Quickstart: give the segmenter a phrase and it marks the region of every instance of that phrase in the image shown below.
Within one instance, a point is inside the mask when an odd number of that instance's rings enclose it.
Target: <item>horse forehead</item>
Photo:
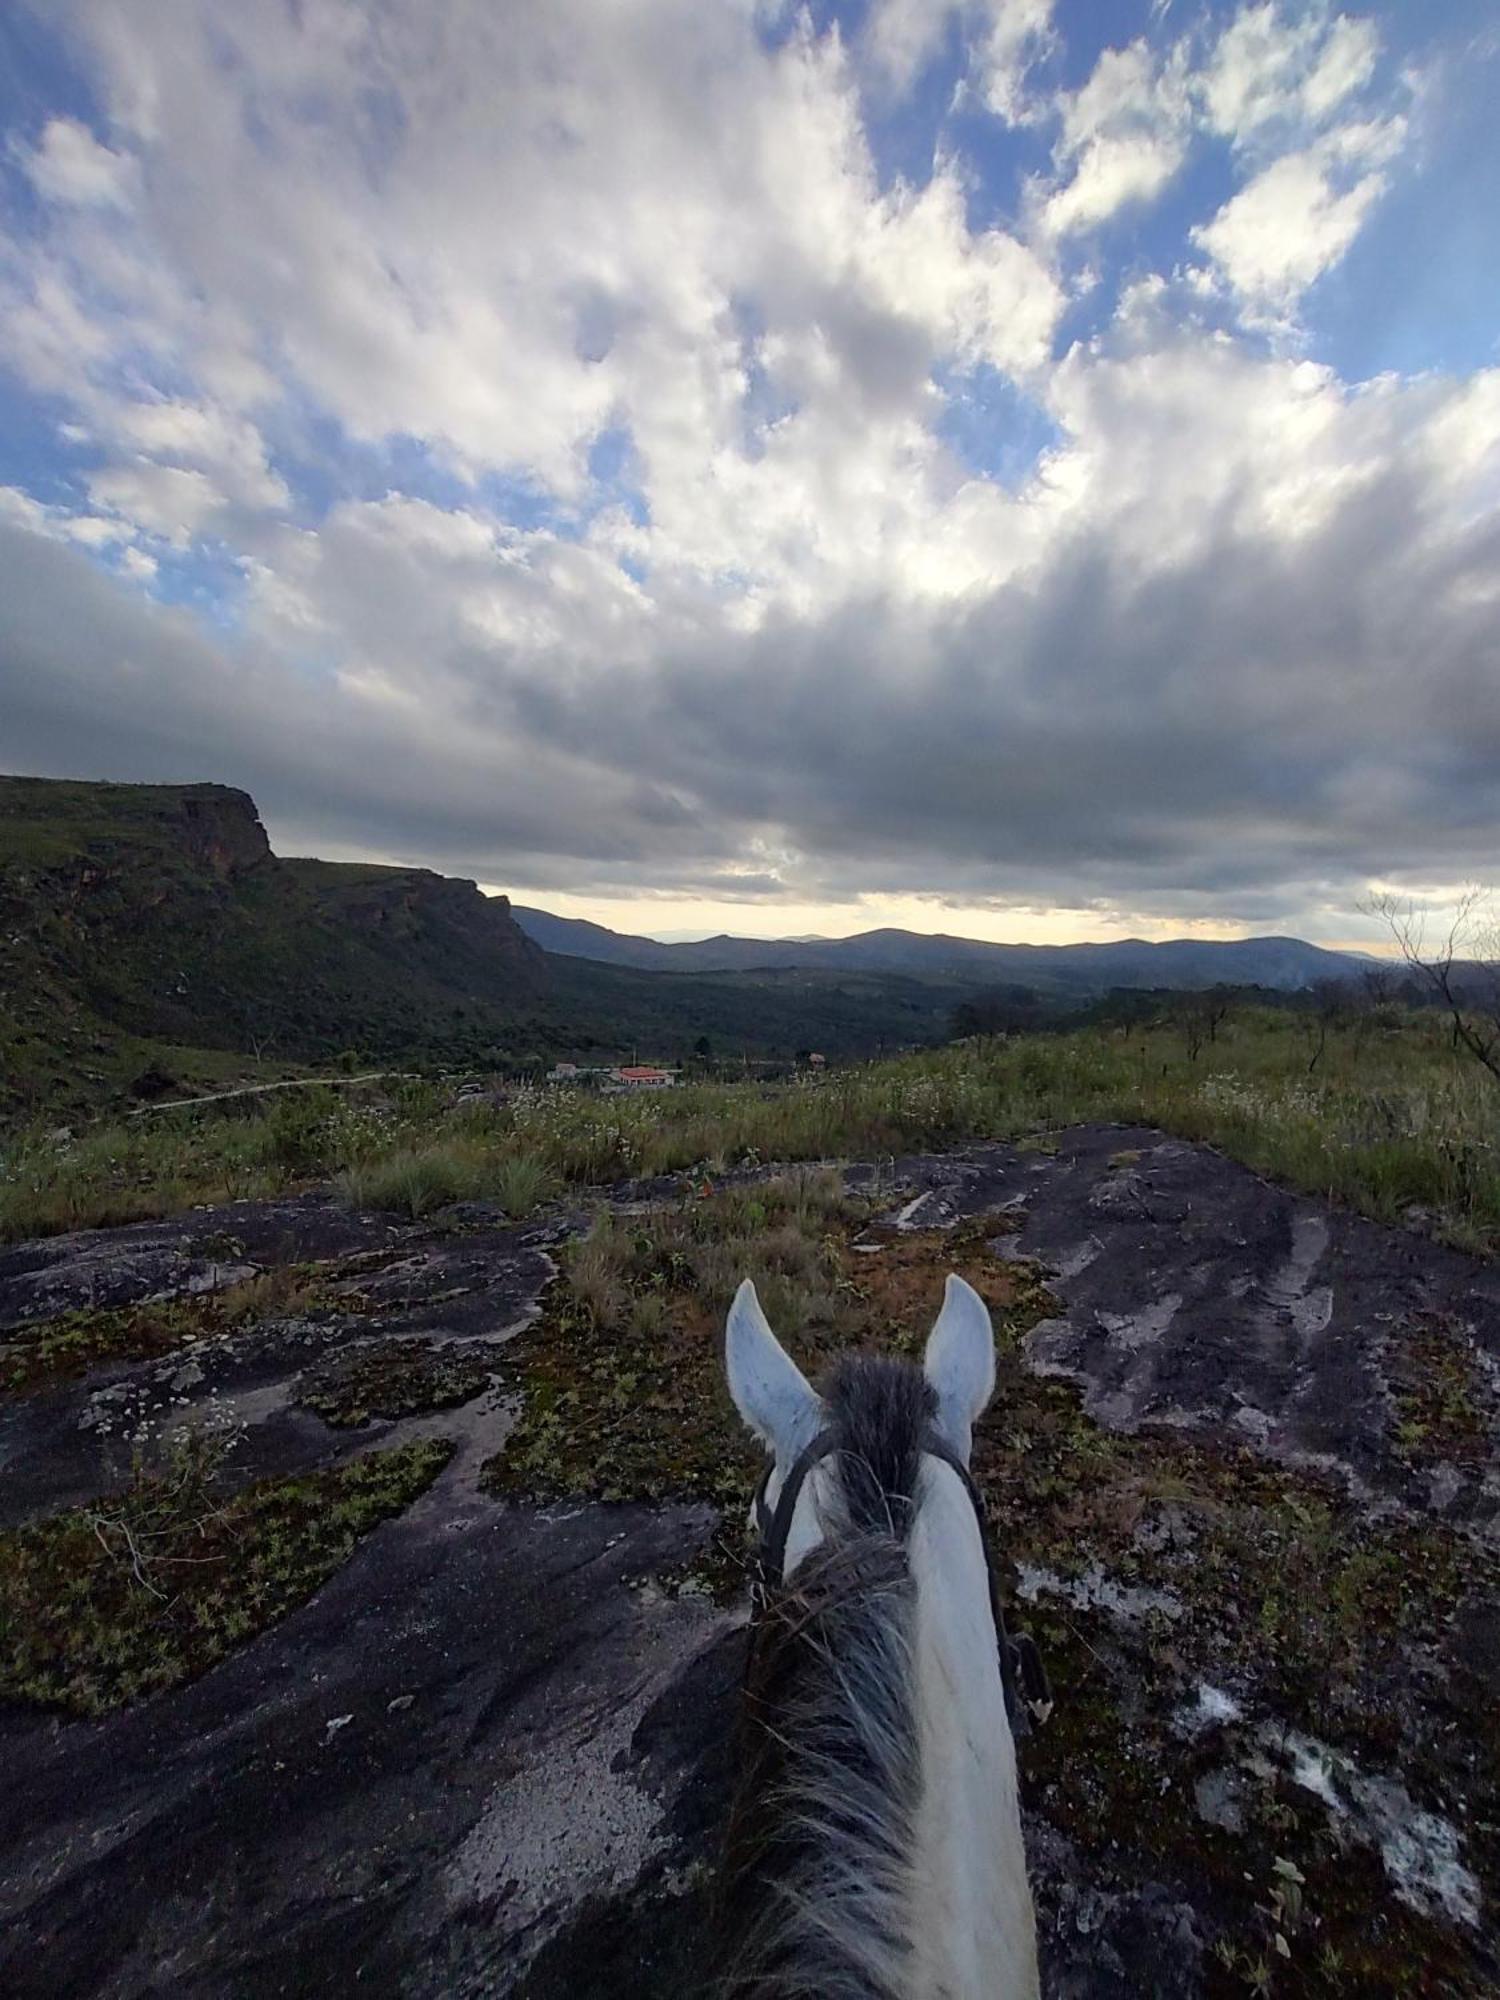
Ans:
[[[786,1576],[826,1538],[825,1525],[833,1515],[842,1489],[838,1465],[837,1451],[815,1462],[807,1471],[792,1511],[781,1572]],[[972,1512],[961,1478],[943,1457],[923,1450],[907,1523],[909,1528],[924,1500],[934,1492],[934,1481],[940,1488],[951,1482],[952,1492],[964,1502],[962,1513]],[[788,1474],[777,1467],[768,1482],[765,1499],[767,1511],[773,1513]],[[752,1502],[751,1513],[752,1532],[757,1524],[756,1510]]]

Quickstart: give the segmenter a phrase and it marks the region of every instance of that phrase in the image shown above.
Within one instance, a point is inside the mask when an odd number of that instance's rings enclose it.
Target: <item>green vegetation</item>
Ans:
[[[46,1703],[92,1716],[194,1677],[312,1595],[377,1523],[403,1510],[431,1483],[452,1453],[447,1440],[431,1440],[361,1457],[335,1469],[255,1483],[226,1498],[219,1491],[223,1444],[200,1433],[177,1440],[155,1466],[138,1457],[123,1492],[0,1536],[0,1697]]]
[[[872,1203],[848,1197],[836,1172],[804,1169],[719,1190],[702,1187],[635,1217],[607,1213],[564,1252],[562,1276],[541,1319],[506,1348],[523,1390],[522,1412],[504,1447],[484,1468],[482,1483],[491,1493],[549,1498],[578,1495],[609,1501],[690,1497],[713,1502],[734,1518],[749,1499],[760,1462],[723,1389],[721,1353],[724,1312],[741,1279],[752,1277],[770,1320],[810,1370],[863,1343],[916,1356],[925,1342],[948,1269],[958,1269],[985,1297],[1006,1346],[1052,1307],[1033,1267],[997,1257],[987,1244],[1010,1223],[991,1216],[949,1231],[897,1232],[871,1222]],[[699,1579],[731,1591],[740,1583],[740,1558],[725,1542]]]
[[[473,1060],[488,1049],[512,1055],[532,1039],[519,1024],[539,1009],[544,960],[511,920],[506,902],[423,870],[356,870],[352,881],[331,865],[278,861],[246,795],[221,786],[113,786],[0,778],[0,1108],[36,1106],[40,1115],[94,1103],[131,1082],[126,1060],[143,1060],[137,1095],[166,1095],[177,1080],[162,1044],[237,1055],[228,1072],[333,1060],[352,1045],[378,1056],[442,1048]]]
[[[389,1209],[415,1219],[456,1201],[491,1200],[516,1219],[529,1215],[552,1190],[552,1178],[546,1162],[527,1153],[499,1149],[478,1137],[458,1137],[402,1147],[386,1156],[349,1167],[340,1175],[339,1188],[349,1205],[357,1209]]]
[[[579,1493],[609,1500],[688,1494],[725,1503],[750,1489],[754,1458],[726,1403],[718,1364],[723,1308],[742,1277],[754,1277],[768,1310],[813,1353],[830,1353],[848,1342],[855,1325],[839,1245],[860,1213],[835,1174],[804,1172],[691,1198],[637,1219],[606,1214],[563,1254],[564,1277],[548,1314],[507,1349],[523,1376],[525,1398],[518,1426],[483,1474],[489,1491],[551,1496]]]
[[[423,1081],[295,1093],[269,1110],[215,1109],[100,1125],[62,1142],[35,1129],[12,1140],[0,1160],[0,1239],[170,1212],[189,1203],[261,1195],[340,1173],[350,1202],[420,1214],[453,1200],[481,1194],[520,1214],[552,1186],[681,1172],[714,1175],[737,1163],[881,1156],[987,1138],[1033,1139],[1083,1119],[1147,1124],[1217,1145],[1252,1167],[1385,1220],[1419,1219],[1448,1241],[1488,1253],[1500,1243],[1500,1096],[1486,1073],[1453,1049],[1445,1025],[1431,1013],[1326,1028],[1311,1076],[1304,1019],[1291,1011],[1244,1007],[1217,1026],[1213,1042],[1193,1055],[1174,1020],[1023,1039],[966,1043],[786,1084],[697,1084],[641,1099],[529,1088],[455,1109],[451,1087]]]
[[[1388,1342],[1385,1361],[1397,1414],[1395,1441],[1398,1455],[1415,1470],[1441,1462],[1482,1471],[1493,1455],[1490,1431],[1480,1390],[1479,1365],[1471,1339],[1464,1330],[1442,1316],[1424,1312],[1399,1329],[1399,1337]]]
[[[250,798],[225,786],[114,785],[0,777],[0,1114],[51,1120],[212,1087],[273,1080],[339,1066],[538,1068],[556,1054],[620,1056],[636,1043],[683,1056],[704,1038],[740,1053],[785,1057],[805,1043],[844,1055],[939,1039],[965,982],[863,972],[753,969],[698,977],[546,957],[513,920],[506,900],[424,869],[281,859],[272,854]]]
[[[454,1344],[407,1338],[379,1341],[356,1347],[320,1365],[301,1380],[295,1400],[334,1427],[357,1427],[375,1418],[390,1420],[460,1405],[480,1393],[495,1377],[489,1358]]]
[[[100,1363],[153,1358],[225,1333],[250,1321],[307,1312],[327,1303],[323,1285],[311,1270],[288,1266],[218,1288],[147,1301],[124,1308],[78,1310],[14,1328],[0,1340],[0,1392],[24,1394],[81,1376]]]

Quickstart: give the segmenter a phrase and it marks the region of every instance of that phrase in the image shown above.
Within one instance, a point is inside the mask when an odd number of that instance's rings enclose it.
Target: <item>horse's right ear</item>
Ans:
[[[989,1401],[995,1386],[995,1355],[993,1330],[988,1308],[972,1287],[954,1272],[946,1280],[944,1303],[926,1346],[924,1371],[938,1401],[937,1427],[950,1448],[968,1464],[973,1423]]]
[[[820,1407],[818,1398],[798,1367],[779,1343],[762,1310],[753,1282],[746,1278],[739,1287],[727,1316],[725,1353],[728,1387],[739,1414],[779,1462],[790,1463],[816,1433]]]

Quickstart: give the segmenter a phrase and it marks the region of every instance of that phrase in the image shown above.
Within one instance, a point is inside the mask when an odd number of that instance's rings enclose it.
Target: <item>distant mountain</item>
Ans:
[[[548,954],[516,924],[506,899],[428,870],[277,858],[248,795],[221,785],[143,786],[0,777],[0,1111],[60,1112],[109,1100],[146,1076],[232,1074],[237,1055],[303,1064],[347,1053],[362,1060],[506,1066],[564,1055],[682,1057],[706,1039],[717,1055],[788,1056],[801,1047],[849,1057],[944,1038],[962,983],[841,967],[657,971]]]
[[[773,968],[896,974],[980,984],[1024,984],[1055,1000],[1086,1000],[1116,987],[1197,989],[1218,984],[1253,985],[1293,992],[1322,980],[1355,977],[1369,962],[1355,955],[1333,952],[1294,938],[1266,937],[1226,941],[1180,939],[1155,943],[1139,940],[1057,946],[996,943],[893,929],[878,929],[845,939],[791,939],[771,941],[723,935],[693,943],[665,944],[517,904],[512,911],[518,926],[549,953],[650,970],[708,972]]]

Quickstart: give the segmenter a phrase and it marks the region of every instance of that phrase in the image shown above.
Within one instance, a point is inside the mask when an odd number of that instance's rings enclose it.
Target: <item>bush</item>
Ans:
[[[500,1156],[494,1167],[492,1179],[492,1195],[509,1216],[519,1218],[527,1216],[551,1194],[553,1178],[545,1162],[531,1154],[509,1154]]]
[[[349,1168],[340,1177],[339,1186],[344,1199],[355,1209],[393,1210],[415,1219],[449,1203],[476,1196],[486,1174],[487,1156],[482,1148],[469,1141],[452,1141],[420,1148],[410,1146],[368,1164]]]

